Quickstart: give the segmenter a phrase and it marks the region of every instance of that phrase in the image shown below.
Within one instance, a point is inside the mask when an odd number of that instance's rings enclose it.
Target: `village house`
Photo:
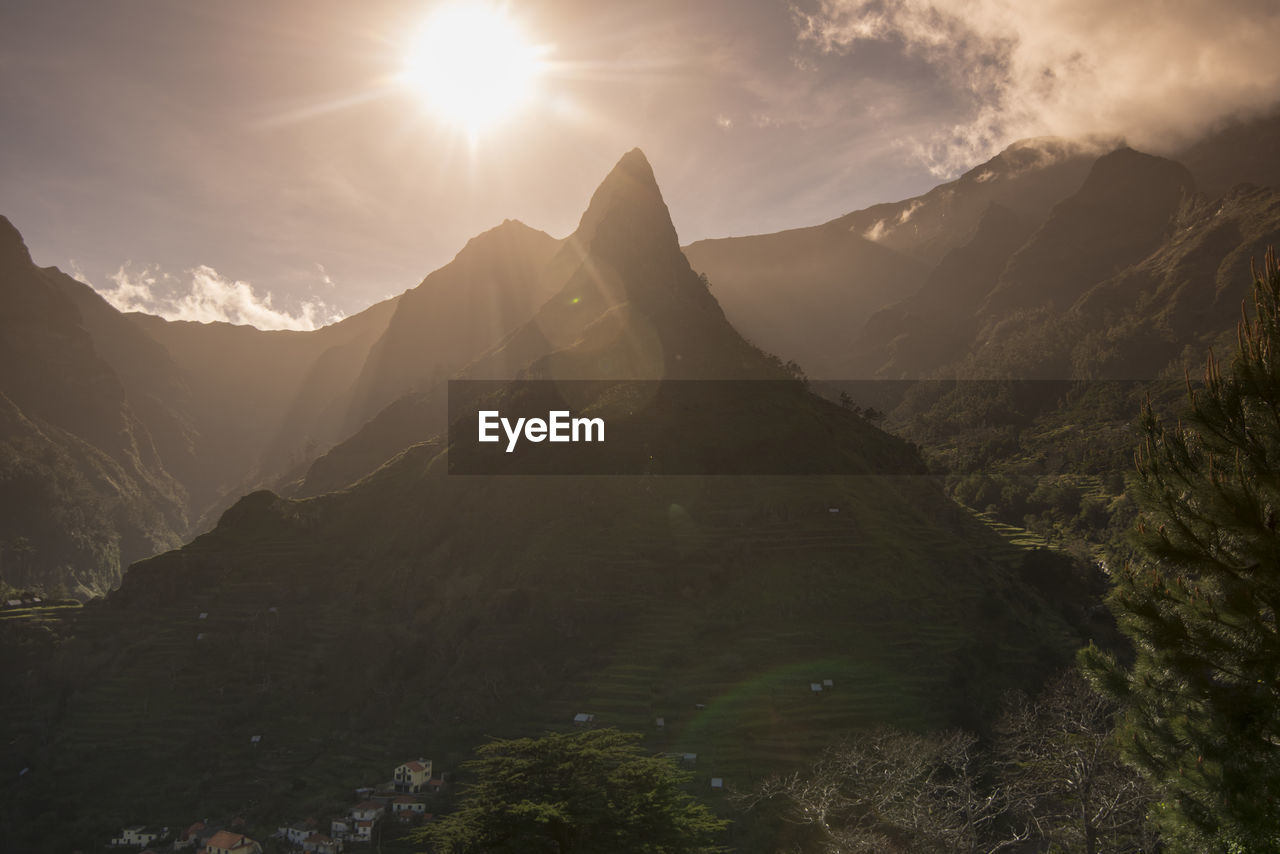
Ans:
[[[301,844],[304,852],[319,854],[340,854],[343,850],[343,844],[341,840],[337,840],[317,832],[313,832],[304,839]]]
[[[367,842],[372,840],[373,830],[376,821],[385,814],[385,806],[377,801],[369,800],[357,805],[352,809],[351,816],[353,827],[352,838],[356,841]]]
[[[200,832],[204,830],[206,824],[202,821],[197,821],[179,834],[173,845],[174,850],[181,850],[191,847],[196,847],[200,839]]]
[[[197,850],[197,854],[206,850],[207,846],[211,839],[219,833],[226,829],[227,825],[221,822],[210,822],[206,819],[205,821],[199,824],[199,829],[196,831],[194,843]]]
[[[299,821],[278,828],[276,835],[294,845],[301,845],[305,839],[317,830],[317,823],[313,820]]]
[[[330,836],[336,839],[341,840],[349,838],[354,834],[354,819],[346,817],[332,819],[330,823]]]
[[[420,759],[406,762],[396,768],[393,777],[395,791],[407,793],[418,793],[424,791],[431,777],[432,771],[432,764],[431,760]]]
[[[205,854],[261,854],[263,848],[259,843],[240,833],[226,830],[222,830],[213,835],[205,845]]]
[[[153,828],[139,825],[123,828],[119,837],[113,838],[110,844],[114,847],[131,847],[144,848],[159,839],[168,836],[168,828]]]
[[[397,820],[403,823],[413,823],[421,820],[426,813],[426,805],[423,800],[411,796],[403,795],[394,798],[391,803],[392,814]]]

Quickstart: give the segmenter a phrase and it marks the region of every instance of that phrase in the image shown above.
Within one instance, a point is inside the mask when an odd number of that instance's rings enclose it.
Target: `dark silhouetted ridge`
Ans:
[[[0,214],[0,263],[4,264],[17,263],[31,263],[30,254],[21,235],[15,226],[5,217]]]
[[[1151,254],[1169,234],[1181,206],[1195,193],[1194,180],[1186,168],[1176,162],[1123,147],[1098,159],[1079,191],[1056,206],[1043,226],[1012,258],[984,308],[986,313],[1049,305],[1066,309],[1095,284]]]

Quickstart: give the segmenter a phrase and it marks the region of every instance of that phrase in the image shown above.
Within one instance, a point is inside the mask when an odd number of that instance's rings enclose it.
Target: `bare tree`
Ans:
[[[783,819],[814,829],[819,849],[830,854],[853,854],[895,852],[997,852],[1026,837],[1013,831],[995,844],[988,843],[1010,806],[1002,788],[982,785],[981,757],[975,736],[957,731],[921,735],[882,727],[859,735],[829,749],[809,771],[773,778],[738,799],[748,810],[768,801],[781,806]]]
[[[1153,843],[1147,836],[1144,822],[1152,791],[1137,772],[1123,762],[1112,734],[1116,705],[1095,692],[1074,669],[1048,685],[1035,702],[1020,694],[1008,695],[998,724],[995,757],[996,774],[1007,784],[1009,794],[1038,837],[1059,850],[1096,854],[1100,849],[1109,852],[1135,852],[1151,850]]]
[[[748,810],[772,804],[784,820],[812,829],[814,849],[829,854],[964,852],[986,854],[1017,850],[1091,853],[1153,851],[1144,820],[1152,795],[1140,775],[1122,762],[1113,738],[1114,705],[1100,697],[1074,670],[1051,683],[1035,702],[1018,693],[1006,697],[993,748],[982,750],[975,735],[955,731],[919,734],[883,728],[861,733],[830,749],[807,771],[772,778],[737,799]]]

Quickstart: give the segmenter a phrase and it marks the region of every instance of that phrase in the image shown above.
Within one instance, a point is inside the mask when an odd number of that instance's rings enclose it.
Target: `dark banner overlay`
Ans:
[[[719,381],[488,380],[448,382],[449,473],[461,475],[925,475],[919,454],[908,444],[879,431],[907,413],[928,413],[933,429],[1022,428],[1044,414],[1074,406],[1088,418],[1123,424],[1133,423],[1144,400],[1185,401],[1187,388],[1182,382],[1154,381]]]

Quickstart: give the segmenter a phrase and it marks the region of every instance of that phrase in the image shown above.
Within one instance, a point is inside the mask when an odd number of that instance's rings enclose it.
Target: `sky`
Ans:
[[[1170,151],[1227,121],[1267,110],[1280,98],[1280,7],[1274,0],[1075,0],[643,0],[425,0],[421,2],[293,0],[175,3],[158,0],[0,1],[0,211],[22,232],[37,264],[56,266],[95,286],[119,307],[187,319],[225,319],[271,328],[313,328],[403,291],[452,258],[470,238],[512,217],[560,238],[572,231],[594,188],[623,153],[639,145],[652,163],[682,242],[817,224],[873,203],[909,198],[979,163],[1019,137],[1103,135],[1151,151]],[[405,78],[425,25],[444,3],[486,3],[524,39],[539,69],[528,96],[492,126],[464,128]]]

